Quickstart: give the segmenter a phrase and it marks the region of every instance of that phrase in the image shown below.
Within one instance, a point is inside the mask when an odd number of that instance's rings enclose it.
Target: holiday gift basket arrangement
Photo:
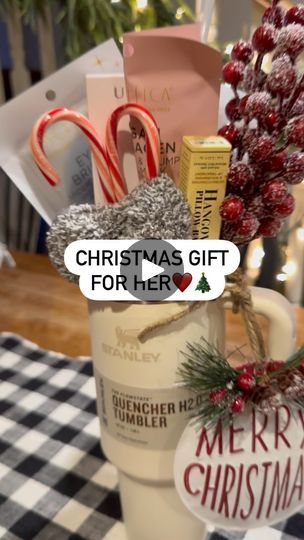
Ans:
[[[89,299],[88,307],[102,446],[107,458],[118,468],[120,492],[127,535],[130,540],[203,540],[207,522],[228,529],[249,529],[280,521],[304,505],[304,348],[294,351],[295,327],[292,308],[283,297],[272,291],[249,287],[240,268],[227,278],[224,292],[217,300],[207,301],[212,282],[205,268],[197,287],[203,300],[192,302],[103,302]],[[240,248],[256,238],[276,235],[295,207],[291,187],[304,179],[304,81],[298,60],[304,49],[304,7],[300,4],[285,12],[278,0],[273,0],[249,43],[241,40],[232,48],[231,59],[223,68],[220,53],[201,42],[199,24],[124,35],[124,73],[88,79],[89,112],[93,98],[103,110],[115,103],[105,123],[60,105],[40,116],[31,132],[31,152],[50,193],[65,194],[65,179],[52,164],[45,142],[57,125],[76,124],[89,143],[94,165],[94,203],[84,196],[57,212],[47,237],[49,257],[62,276],[77,284],[79,278],[65,267],[64,251],[74,240],[142,240],[228,240]],[[224,309],[241,313],[253,356],[236,364],[237,353],[227,356],[225,349]],[[255,314],[262,313],[269,319],[269,339],[266,347]],[[190,278],[184,274],[176,278],[177,288],[186,290]],[[226,124],[218,128],[218,114],[227,116]],[[130,148],[136,159],[130,160]]]

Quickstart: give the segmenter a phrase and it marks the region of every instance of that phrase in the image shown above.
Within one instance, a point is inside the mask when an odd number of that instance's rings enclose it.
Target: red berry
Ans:
[[[226,396],[227,394],[227,390],[225,389],[219,389],[217,390],[211,391],[209,394],[209,400],[215,405],[220,405],[222,401]]]
[[[268,166],[269,171],[275,172],[279,172],[283,170],[285,161],[287,157],[287,153],[286,151],[282,151],[277,153],[272,156],[269,162],[269,168]]]
[[[254,145],[258,138],[258,133],[256,129],[249,129],[244,133],[243,138],[243,145],[246,150],[248,150],[253,143]]]
[[[245,406],[245,402],[243,397],[239,395],[235,397],[231,403],[230,408],[231,413],[234,414],[238,414],[244,411]]]
[[[255,379],[251,374],[247,373],[241,373],[241,374],[237,376],[236,381],[238,388],[244,391],[250,391],[254,387],[256,383]]]
[[[260,222],[260,226],[257,233],[258,236],[271,237],[276,236],[279,232],[281,228],[281,223],[279,219],[270,218],[270,217],[268,218],[262,219]]]
[[[252,161],[260,164],[269,160],[273,154],[274,150],[274,145],[273,141],[271,137],[267,135],[262,135],[255,141],[253,141],[248,150],[250,156]]]
[[[286,160],[285,167],[285,177],[288,183],[293,185],[301,183],[304,179],[304,153],[299,152],[295,152],[290,154]]]
[[[236,223],[235,228],[235,235],[239,243],[252,238],[256,233],[259,227],[259,222],[256,217],[252,213],[246,212],[241,219],[241,220]]]
[[[272,372],[276,371],[280,369],[284,366],[284,363],[285,362],[276,360],[276,361],[271,360],[267,362],[266,363],[266,368],[267,372]]]
[[[267,114],[264,119],[264,125],[268,132],[268,133],[272,133],[277,127],[279,122],[279,117],[278,113],[274,110],[273,110]]]
[[[231,195],[226,197],[222,203],[220,209],[220,214],[223,220],[228,221],[234,221],[240,219],[244,212],[244,204],[241,198],[235,195]]]
[[[294,60],[304,49],[304,27],[299,24],[291,24],[280,31],[278,42],[278,53],[288,53]]]
[[[260,53],[266,53],[271,51],[275,48],[277,39],[277,32],[274,26],[266,23],[262,26],[258,27],[255,31],[252,38],[252,43],[255,49]]]
[[[273,61],[271,71],[268,77],[267,82],[267,87],[274,95],[278,94],[283,95],[290,95],[291,89],[295,83],[297,78],[297,74],[295,69],[292,64],[290,58],[287,54],[282,54],[284,55],[280,56]]]
[[[243,373],[247,373],[251,375],[252,377],[256,372],[256,363],[254,362],[249,362],[245,364],[243,364],[237,368],[237,369]]]
[[[264,125],[269,133],[271,133],[277,128],[279,121],[279,117],[278,113],[274,110],[273,110],[267,114],[264,119]]]
[[[253,182],[253,175],[250,166],[244,163],[240,162],[236,162],[231,165],[229,170],[228,177],[228,183],[232,190],[241,191],[245,186],[249,182]]]
[[[270,110],[271,106],[271,96],[266,92],[256,92],[249,96],[247,102],[245,112],[246,116],[251,119],[255,118],[259,119],[263,119],[267,115]]]
[[[254,175],[252,172],[252,181],[247,182],[243,188],[239,190],[239,193],[242,197],[246,202],[246,208],[247,206],[247,202],[253,195],[255,186],[254,185]]]
[[[272,206],[270,208],[273,216],[280,219],[283,219],[291,215],[294,209],[295,205],[295,200],[293,196],[294,195],[288,194],[287,195],[283,201],[274,205],[270,205]]]
[[[300,24],[304,26],[304,6],[302,6],[298,5],[293,7],[286,12],[285,19],[285,23],[286,25],[291,24]]]
[[[248,95],[247,95],[242,98],[241,99],[239,103],[239,111],[242,117],[243,116],[245,115],[245,111],[248,100],[250,96]]]
[[[266,205],[280,203],[286,196],[288,192],[286,184],[282,178],[276,178],[269,181],[263,185],[261,189],[261,193],[263,197],[263,200]]]
[[[219,135],[223,137],[234,147],[238,142],[240,137],[240,133],[238,129],[233,125],[229,124],[224,126],[218,130],[218,135]]]
[[[294,104],[290,113],[291,118],[292,117],[299,116],[303,113],[304,109],[304,92],[301,92],[298,98]]]
[[[270,23],[274,24],[276,28],[281,28],[283,25],[284,20],[285,12],[280,6],[275,6],[277,7],[271,7],[267,8],[263,16],[262,21],[264,23]]]
[[[238,121],[242,119],[242,117],[239,110],[239,105],[240,101],[238,98],[234,98],[228,102],[225,109],[226,115],[230,121]]]
[[[231,58],[234,60],[240,61],[244,63],[245,64],[249,63],[252,60],[253,56],[253,49],[251,43],[246,42],[242,40],[241,40],[235,44],[232,50],[231,54]]]
[[[248,212],[252,214],[257,218],[260,219],[265,217],[265,209],[262,196],[260,195],[256,195],[250,200],[249,201],[247,207]]]
[[[299,147],[303,147],[304,145],[304,114],[303,116],[299,116],[294,118],[289,121],[286,127],[286,132],[287,140],[289,144],[293,144]]]
[[[255,191],[259,193],[260,187],[260,186],[264,184],[268,177],[267,166],[268,166],[268,162],[260,164],[261,163],[255,163],[257,164],[252,163],[252,165],[254,172],[254,179]]]
[[[243,80],[244,74],[244,69],[245,67],[243,63],[238,61],[231,61],[226,64],[223,68],[223,78],[225,82],[230,84],[235,87]]]

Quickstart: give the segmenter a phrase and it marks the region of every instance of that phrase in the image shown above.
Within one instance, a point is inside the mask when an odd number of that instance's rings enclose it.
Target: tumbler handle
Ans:
[[[268,343],[268,351],[269,357],[275,360],[285,360],[295,351],[296,337],[296,322],[294,309],[290,302],[285,297],[279,293],[269,289],[257,287],[250,287],[252,298],[254,311],[258,314],[265,316],[269,320]]]
[[[295,351],[296,331],[296,323],[294,310],[291,304],[284,296],[279,293],[269,289],[257,287],[250,287],[252,298],[253,306],[255,313],[265,316],[269,321],[268,344],[268,352],[269,358],[276,360],[285,360]],[[226,305],[227,308],[231,308],[231,304],[229,301]]]

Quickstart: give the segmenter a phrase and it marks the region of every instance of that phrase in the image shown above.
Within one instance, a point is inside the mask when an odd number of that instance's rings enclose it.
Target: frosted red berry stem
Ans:
[[[223,67],[223,80],[231,86],[233,97],[226,107],[226,114],[230,123],[220,128],[219,133],[233,145],[233,152],[228,177],[226,198],[223,202],[220,213],[223,221],[222,237],[231,240],[237,244],[244,244],[259,236],[272,236],[278,234],[283,220],[290,216],[294,208],[294,200],[290,192],[290,187],[303,181],[304,175],[304,76],[300,71],[299,56],[304,50],[304,5],[297,5],[287,11],[280,6],[279,0],[273,0],[271,6],[264,13],[261,25],[254,31],[251,42],[240,41],[234,45],[231,54],[231,60]],[[264,61],[269,60],[270,70],[264,71]]]

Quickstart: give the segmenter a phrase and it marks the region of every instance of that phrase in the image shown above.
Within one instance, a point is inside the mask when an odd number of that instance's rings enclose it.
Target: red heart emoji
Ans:
[[[192,281],[192,275],[189,273],[182,274],[178,273],[175,273],[172,278],[174,283],[181,292],[183,292],[188,288]]]

